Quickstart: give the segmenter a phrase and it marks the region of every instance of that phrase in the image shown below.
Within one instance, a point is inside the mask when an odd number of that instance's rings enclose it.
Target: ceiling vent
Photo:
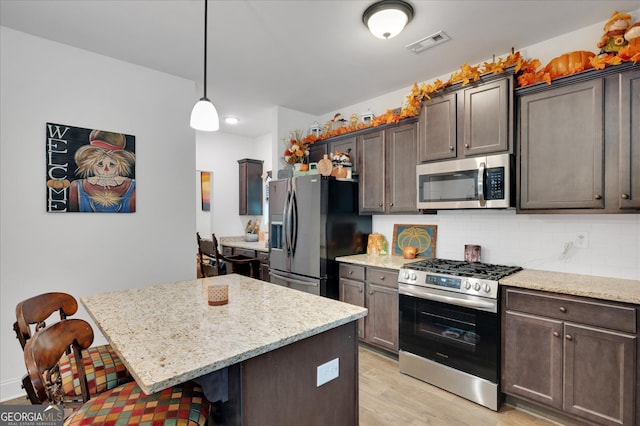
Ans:
[[[451,39],[445,32],[441,30],[429,36],[410,44],[406,46],[406,48],[416,54],[426,50],[444,42],[445,42]]]

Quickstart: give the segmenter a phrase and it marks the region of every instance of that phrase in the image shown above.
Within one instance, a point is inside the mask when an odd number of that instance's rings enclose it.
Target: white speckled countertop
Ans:
[[[366,316],[367,309],[234,274],[203,279],[165,284],[82,297],[81,301],[95,322],[121,358],[140,386],[147,393],[153,393],[173,385],[187,381],[350,322]],[[212,283],[227,283],[229,287],[229,304],[221,306],[208,306],[205,286]]]
[[[640,304],[640,281],[634,280],[555,272],[526,269],[498,281],[502,285],[538,290],[570,295],[582,296],[606,300]]]
[[[399,270],[405,264],[421,260],[421,258],[411,259],[406,259],[401,256],[382,255],[384,256],[361,254],[359,255],[354,255],[338,257],[337,256],[336,261],[346,263],[356,264],[366,266],[378,267]]]
[[[634,280],[566,273],[525,269],[498,281],[502,285],[524,288],[570,295],[582,296],[605,300],[640,304],[640,280]],[[340,262],[399,270],[404,264],[419,260],[420,258],[411,260],[398,256],[373,256],[364,254],[335,258]]]
[[[264,252],[268,252],[269,250],[266,246],[265,241],[250,242],[246,241],[244,236],[232,236],[230,237],[219,237],[218,239],[220,245],[225,246],[237,248],[242,248],[246,249],[259,251]]]

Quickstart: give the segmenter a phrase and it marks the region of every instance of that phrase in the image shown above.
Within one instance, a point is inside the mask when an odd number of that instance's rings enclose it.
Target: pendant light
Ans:
[[[208,0],[204,0],[205,7],[204,18],[204,83],[203,81],[204,90],[203,97],[196,103],[191,112],[190,125],[193,129],[204,131],[217,131],[219,128],[219,118],[216,108],[206,96],[207,84],[207,10]]]
[[[383,0],[375,2],[367,8],[363,15],[363,22],[369,29],[374,36],[381,39],[388,39],[394,37],[401,32],[406,25],[412,20],[414,12],[413,8],[408,2],[401,0]]]

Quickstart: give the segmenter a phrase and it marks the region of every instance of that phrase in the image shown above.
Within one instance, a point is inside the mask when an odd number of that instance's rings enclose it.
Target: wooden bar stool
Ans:
[[[210,414],[210,404],[204,396],[201,389],[195,382],[191,381],[148,395],[143,392],[134,380],[93,397],[89,395],[82,353],[92,345],[94,336],[92,328],[86,321],[79,319],[66,319],[42,329],[28,340],[24,349],[24,358],[30,380],[37,396],[44,403],[60,404],[64,398],[60,362],[69,348],[78,368],[78,378],[83,397],[87,402],[65,419],[64,425],[128,424],[181,425],[206,425]]]

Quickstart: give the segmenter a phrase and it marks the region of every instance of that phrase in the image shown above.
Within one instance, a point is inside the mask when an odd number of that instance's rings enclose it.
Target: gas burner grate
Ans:
[[[462,277],[467,277],[480,278],[494,280],[498,280],[506,276],[521,270],[521,267],[500,265],[477,262],[471,263],[463,261],[444,259],[427,259],[405,264],[402,268],[407,269],[436,273],[454,275]]]

